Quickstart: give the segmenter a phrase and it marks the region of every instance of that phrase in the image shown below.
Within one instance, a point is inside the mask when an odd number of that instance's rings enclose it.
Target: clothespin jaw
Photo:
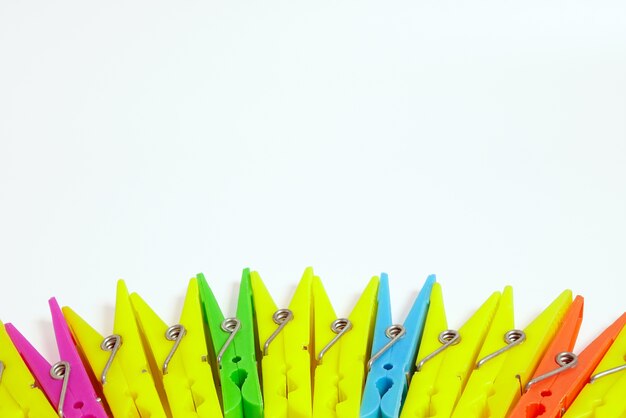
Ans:
[[[0,321],[0,416],[4,417],[45,418],[59,418],[39,387],[35,383],[35,379],[23,361],[5,329],[4,324]]]
[[[89,364],[92,373],[114,416],[139,418],[147,416],[155,418],[165,418],[166,414],[154,381],[144,350],[127,288],[123,280],[119,280],[117,284],[114,329],[113,334],[105,338],[69,307],[63,307],[63,313],[82,354]]]
[[[201,312],[197,279],[193,278],[189,283],[179,323],[168,327],[137,293],[129,295],[142,334],[146,343],[146,348],[151,369],[160,390],[164,394],[163,398],[169,406],[172,416],[207,418],[223,417],[214,384],[212,370],[209,361]]]
[[[261,356],[262,376],[264,391],[264,412],[266,417],[279,418],[312,418],[312,401],[311,368],[313,351],[311,334],[312,322],[311,308],[312,304],[312,280],[314,276],[313,269],[309,267],[305,271],[294,294],[288,310],[279,310],[258,273],[254,271],[250,274],[254,300],[256,322],[259,341],[259,351]]]
[[[198,275],[199,284],[204,316],[216,355],[221,386],[224,414],[225,418],[263,418],[263,402],[256,360],[254,320],[253,315],[253,300],[249,269],[244,269],[239,292],[237,314],[236,318],[225,318],[213,293],[207,283],[203,275]]]
[[[313,416],[322,418],[353,418],[358,416],[362,398],[362,391],[365,379],[365,366],[367,361],[373,332],[376,310],[376,300],[379,281],[378,277],[372,278],[354,308],[348,319],[337,318],[334,310],[319,278],[315,277],[313,281],[313,297],[315,325],[315,353],[317,361],[314,379]]]
[[[506,417],[514,403],[519,399],[523,387],[528,382],[538,363],[561,325],[564,316],[572,301],[572,293],[568,290],[559,295],[524,331],[512,329],[513,313],[512,288],[505,287],[497,312],[478,357],[479,358],[452,416],[454,418]]]
[[[360,413],[360,418],[397,418],[407,391],[410,374],[416,351],[421,339],[432,290],[436,279],[434,275],[429,276],[417,297],[403,326],[392,324],[391,305],[387,273],[381,273],[378,294],[378,305],[370,360],[371,368],[367,376]]]
[[[604,344],[610,341],[617,329],[622,328],[589,378],[586,381],[584,386],[565,414],[564,418],[621,418],[626,416],[626,404],[624,397],[626,389],[626,312],[604,332],[598,339],[608,332],[609,337],[604,340]],[[593,354],[590,345],[589,356]],[[582,358],[587,349],[579,356]],[[601,352],[604,347],[594,353]],[[592,345],[596,345],[596,339]]]
[[[60,308],[55,298],[50,298],[49,303],[60,361],[52,365],[40,354],[12,324],[6,324],[6,330],[18,351],[40,386],[59,414],[66,418],[107,418],[107,415],[99,397],[93,387],[88,374],[82,362]]]
[[[433,287],[424,333],[417,357],[416,368],[401,415],[402,418],[423,418],[428,417],[449,418],[475,365],[477,356],[487,334],[501,298],[500,292],[494,292],[458,331],[448,328],[444,307],[441,287],[437,282]]]

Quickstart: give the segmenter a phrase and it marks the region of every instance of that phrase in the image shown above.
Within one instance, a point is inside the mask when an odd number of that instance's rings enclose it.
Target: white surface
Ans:
[[[370,276],[389,271],[397,316],[404,316],[427,274],[435,272],[443,286],[450,326],[458,326],[493,291],[509,283],[515,286],[519,326],[523,326],[565,287],[586,296],[587,308],[580,341],[586,343],[626,309],[626,5],[622,2],[590,2],[310,1],[109,2],[5,0],[0,5],[0,278],[3,287],[0,319],[13,322],[50,357],[56,356],[46,303],[51,294],[76,309],[103,332],[110,331],[115,279],[125,277],[130,288],[141,293],[169,323],[176,321],[188,277],[203,270],[228,313],[235,311],[235,292],[243,266],[259,270],[280,303],[285,305],[305,266],[314,265],[342,316],[346,314]]]

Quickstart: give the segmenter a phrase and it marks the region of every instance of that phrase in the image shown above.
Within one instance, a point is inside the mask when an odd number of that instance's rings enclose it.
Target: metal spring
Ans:
[[[229,332],[232,333],[236,331],[239,326],[240,328],[240,321],[236,318],[232,317],[234,318],[227,318],[221,323],[221,327],[223,331]]]
[[[331,330],[334,332],[338,334],[347,329],[347,330],[351,329],[352,325],[351,321],[348,319],[343,318],[339,318],[334,321],[331,325]]]
[[[352,324],[350,320],[345,318],[339,318],[332,322],[331,326],[331,330],[337,335],[321,350],[317,358],[319,364],[321,364],[323,357],[330,348],[337,343],[338,340],[346,333],[351,330]]]
[[[568,369],[572,368],[576,366],[578,362],[578,356],[572,352],[559,352],[555,357],[555,361],[559,366],[559,367],[535,378],[534,378],[527,383],[525,387],[525,393],[531,388],[531,386],[541,381],[558,374]]]
[[[578,360],[578,356],[572,352],[562,352],[556,355],[555,359],[556,363],[560,365],[561,366],[572,365],[576,365]]]
[[[186,330],[184,326],[180,324],[170,326],[165,333],[165,338],[169,341],[173,341],[175,342],[163,364],[162,370],[164,375],[168,373],[169,364],[174,355],[178,348],[182,340],[186,334]]]
[[[496,357],[510,349],[522,343],[526,340],[526,336],[525,332],[521,330],[514,329],[507,332],[504,336],[504,341],[508,344],[497,351],[486,356],[477,362],[476,368],[479,368],[487,362],[492,359]]]
[[[220,350],[217,356],[217,361],[219,366],[221,367],[222,359],[224,354],[234,339],[241,327],[241,322],[239,319],[232,317],[234,318],[227,318],[222,321],[221,326],[222,330],[226,332],[231,333],[228,338]]]
[[[624,365],[617,366],[612,368],[596,374],[591,377],[589,381],[591,383],[593,383],[599,379],[618,372],[626,370],[626,364],[622,364]],[[626,360],[626,355],[624,358],[625,362]]]
[[[294,317],[293,312],[288,309],[278,309],[273,315],[273,320],[278,326],[276,330],[269,337],[264,344],[263,354],[267,357],[269,347],[272,342],[280,333],[283,329]]]
[[[456,330],[449,329],[443,331],[439,334],[438,339],[442,346],[438,348],[434,351],[422,359],[417,365],[416,370],[420,372],[425,363],[426,363],[451,346],[459,343],[461,339],[460,333]]]
[[[385,333],[388,338],[395,338],[406,333],[406,330],[404,326],[399,324],[394,324],[387,328]]]
[[[103,351],[110,351],[111,353],[103,370],[101,377],[101,383],[104,385],[107,381],[107,375],[109,371],[115,357],[122,344],[122,338],[119,334],[114,334],[106,337],[102,342],[100,346]]]
[[[53,379],[58,380],[62,380],[63,382],[58,405],[57,413],[60,418],[64,418],[64,413],[63,411],[66,398],[68,385],[71,369],[71,367],[69,363],[65,361],[59,361],[52,366],[50,370],[50,375]]]
[[[273,315],[273,321],[278,325],[280,325],[292,319],[293,319],[293,313],[291,310],[287,309],[278,309]]]
[[[386,329],[385,334],[390,340],[376,353],[371,357],[367,364],[369,370],[371,370],[373,363],[377,360],[390,348],[403,337],[406,333],[406,329],[403,325],[397,324],[393,324]]]

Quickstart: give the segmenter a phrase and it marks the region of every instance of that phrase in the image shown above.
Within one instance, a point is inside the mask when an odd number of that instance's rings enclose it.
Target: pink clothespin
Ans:
[[[56,409],[61,418],[108,418],[100,399],[93,387],[86,370],[80,359],[76,346],[61,310],[55,298],[50,298],[49,303],[60,360],[52,366],[12,324],[5,324],[6,330],[14,344],[41,388]]]

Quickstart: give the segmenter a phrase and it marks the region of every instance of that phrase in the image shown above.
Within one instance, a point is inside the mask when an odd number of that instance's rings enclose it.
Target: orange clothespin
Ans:
[[[626,418],[626,403],[624,399],[626,392],[626,325],[621,330],[612,343],[585,384],[562,417],[566,418]]]
[[[558,418],[562,416],[588,381],[589,377],[602,359],[626,323],[626,313],[619,318],[578,355],[574,354],[573,350],[582,320],[584,300],[581,296],[577,296],[568,310],[562,326],[540,363],[533,377],[523,388],[524,393],[512,411],[508,418]]]

